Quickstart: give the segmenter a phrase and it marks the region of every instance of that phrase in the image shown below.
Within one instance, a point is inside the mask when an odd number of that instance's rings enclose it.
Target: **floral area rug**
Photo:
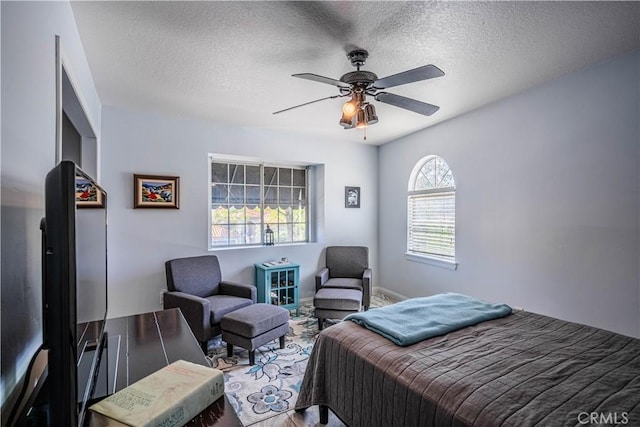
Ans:
[[[246,426],[289,411],[294,408],[309,356],[318,333],[316,317],[312,317],[312,307],[301,305],[300,316],[292,316],[289,321],[289,331],[285,339],[285,348],[281,350],[277,339],[257,349],[255,355],[255,365],[249,367],[248,358],[248,351],[236,346],[232,357],[227,357],[226,344],[218,337],[210,342],[208,352],[212,367],[222,370],[225,378],[225,391],[229,400],[242,422]]]

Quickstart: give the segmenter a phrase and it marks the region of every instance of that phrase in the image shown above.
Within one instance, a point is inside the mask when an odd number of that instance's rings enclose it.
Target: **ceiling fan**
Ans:
[[[368,52],[363,49],[358,49],[348,52],[347,57],[357,70],[345,74],[338,80],[310,73],[295,74],[291,76],[332,85],[338,87],[340,94],[326,97],[277,111],[272,114],[277,114],[324,100],[342,97],[352,97],[342,107],[342,116],[339,123],[346,129],[367,127],[378,122],[375,107],[367,101],[367,96],[373,97],[377,101],[429,116],[438,111],[439,107],[428,103],[386,92],[381,90],[392,87],[443,76],[444,72],[434,65],[427,65],[382,78],[378,78],[374,72],[361,70],[368,56]]]

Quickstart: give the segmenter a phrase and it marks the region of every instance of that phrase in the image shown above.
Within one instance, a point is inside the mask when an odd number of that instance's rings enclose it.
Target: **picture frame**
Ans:
[[[345,208],[360,208],[361,194],[360,187],[346,186],[345,189]]]
[[[94,183],[85,177],[77,175],[75,179],[75,190],[76,206],[79,208],[105,208],[105,198],[102,190],[96,187]]]
[[[175,176],[147,175],[133,174],[134,188],[134,208],[166,208],[179,209],[179,177]]]

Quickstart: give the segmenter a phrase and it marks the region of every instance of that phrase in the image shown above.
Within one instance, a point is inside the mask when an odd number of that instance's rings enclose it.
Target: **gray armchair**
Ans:
[[[223,316],[235,310],[256,303],[256,290],[255,286],[226,281],[222,280],[219,262],[217,257],[213,255],[202,256],[176,259],[170,260],[165,263],[167,286],[168,290],[164,295],[163,302],[165,309],[179,308],[206,354],[208,340],[220,334],[220,322]]]
[[[350,313],[359,311],[361,307],[366,311],[370,305],[372,281],[372,271],[369,267],[368,256],[368,248],[360,246],[331,246],[326,248],[326,266],[320,269],[316,275],[315,280],[316,294],[314,298],[315,313],[318,320],[319,329],[322,329],[324,318],[342,318]]]

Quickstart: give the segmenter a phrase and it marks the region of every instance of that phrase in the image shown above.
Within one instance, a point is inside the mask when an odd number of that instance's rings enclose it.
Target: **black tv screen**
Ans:
[[[70,161],[63,161],[50,171],[45,180],[45,218],[43,228],[43,343],[48,352],[47,397],[48,426],[70,426],[83,425],[86,407],[92,396],[104,342],[104,327],[107,309],[107,194],[95,181]]]

